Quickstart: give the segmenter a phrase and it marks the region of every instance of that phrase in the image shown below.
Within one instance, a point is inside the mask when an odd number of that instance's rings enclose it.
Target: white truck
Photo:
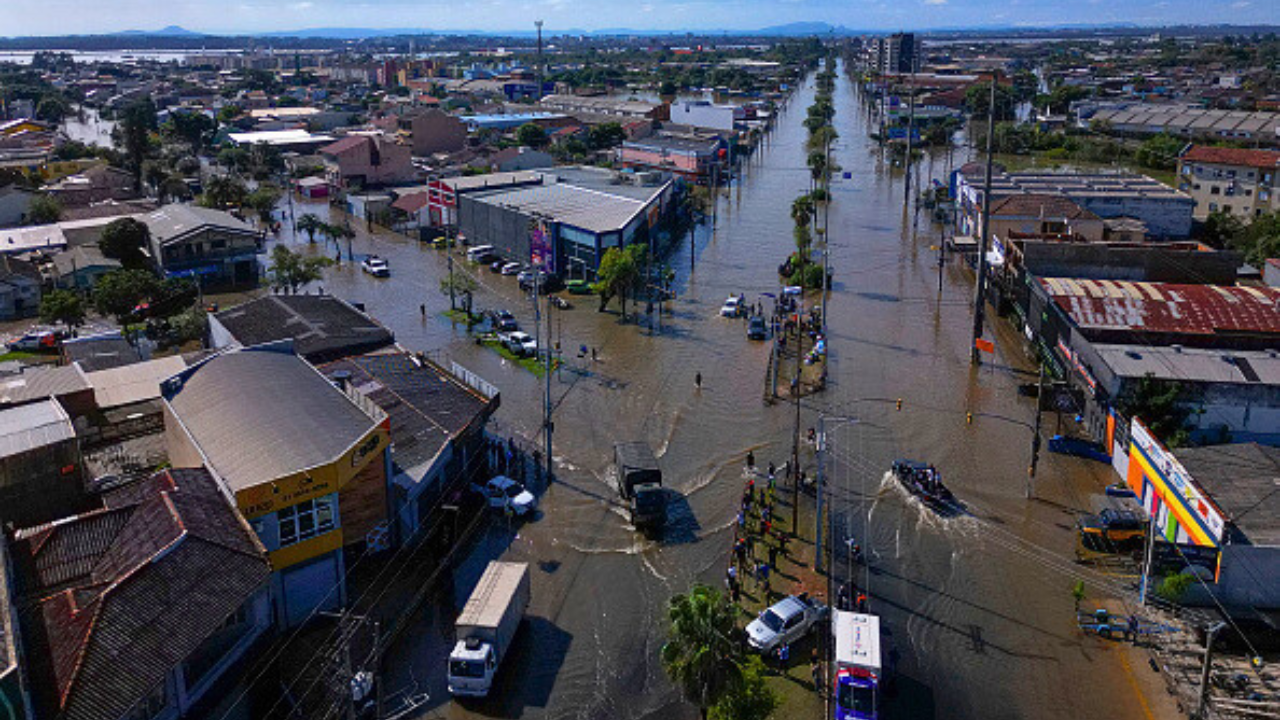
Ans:
[[[448,689],[453,696],[484,697],[490,690],[499,666],[510,648],[528,606],[531,594],[528,563],[491,561],[456,621],[456,643],[448,661]]]
[[[836,610],[831,627],[834,637],[836,669],[834,714],[835,720],[873,720],[879,717],[882,670],[880,622],[879,616]]]

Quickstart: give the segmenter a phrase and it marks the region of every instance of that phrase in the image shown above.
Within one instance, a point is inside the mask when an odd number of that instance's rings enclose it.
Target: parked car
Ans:
[[[742,299],[738,296],[730,296],[724,303],[720,310],[720,316],[724,317],[737,318],[741,313],[743,308]]]
[[[375,277],[383,278],[389,276],[389,266],[386,260],[376,255],[370,255],[362,261],[362,270],[366,273]]]
[[[503,339],[504,346],[515,355],[523,357],[536,355],[537,351],[537,345],[535,339],[527,333],[520,331],[507,333]]]
[[[500,268],[500,273],[505,276],[510,276],[518,274],[521,271],[522,267],[521,263],[515,262],[508,262]]]
[[[519,326],[513,315],[509,311],[503,310],[497,310],[492,313],[492,319],[495,330],[502,332],[511,332],[519,330]]]
[[[756,315],[750,318],[748,323],[747,334],[748,339],[755,340],[766,340],[768,335],[767,326],[763,317]]]
[[[32,330],[6,343],[7,349],[13,351],[39,351],[56,349],[59,341],[63,337],[62,333],[52,330]]]
[[[485,496],[487,502],[490,507],[504,510],[509,509],[514,515],[521,516],[526,515],[536,508],[536,498],[520,483],[505,476],[499,475],[491,479],[483,486],[476,489]]]
[[[784,643],[791,645],[812,631],[828,616],[829,608],[825,605],[809,598],[807,594],[788,596],[762,612],[746,628],[748,643],[751,648],[766,654],[774,652],[778,646]]]

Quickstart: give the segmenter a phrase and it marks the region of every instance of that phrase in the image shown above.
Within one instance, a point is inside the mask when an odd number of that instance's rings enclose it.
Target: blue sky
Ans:
[[[624,27],[643,29],[750,29],[798,21],[824,21],[857,29],[890,30],[1001,24],[1036,24],[1130,22],[1150,25],[1189,23],[1280,23],[1280,0],[470,0],[447,2],[433,0],[0,0],[0,35],[96,33],[179,25],[192,30],[217,33],[287,30],[315,27],[347,27],[505,30],[530,28],[534,19],[545,19],[547,29],[593,29]]]

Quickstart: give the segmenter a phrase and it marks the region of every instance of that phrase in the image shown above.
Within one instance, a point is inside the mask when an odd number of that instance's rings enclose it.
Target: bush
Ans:
[[[1188,588],[1195,582],[1195,576],[1188,572],[1165,576],[1156,588],[1156,594],[1163,599],[1173,603],[1180,603]]]
[[[809,289],[821,289],[823,286],[823,279],[824,275],[822,265],[815,263],[811,263],[803,267],[798,278],[793,276],[792,281]]]

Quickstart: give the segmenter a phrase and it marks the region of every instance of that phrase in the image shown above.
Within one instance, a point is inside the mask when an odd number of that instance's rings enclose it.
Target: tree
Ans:
[[[199,152],[203,147],[207,138],[211,136],[216,127],[215,121],[202,112],[196,111],[180,111],[172,113],[162,129],[165,135],[188,144],[194,152]]]
[[[229,124],[244,112],[238,105],[233,104],[229,104],[222,107],[217,114],[217,121],[222,124]]]
[[[122,117],[117,129],[119,133],[119,142],[125,152],[127,169],[134,175],[135,189],[141,189],[143,163],[150,154],[150,134],[157,129],[156,107],[150,98],[146,97],[130,104],[123,112]]]
[[[1135,153],[1135,159],[1141,164],[1147,167],[1165,170],[1171,170],[1176,167],[1179,154],[1186,144],[1184,140],[1162,133],[1145,140]]]
[[[150,232],[147,224],[130,217],[124,217],[112,221],[104,228],[98,244],[104,256],[118,260],[127,268],[143,268],[147,264],[144,249],[150,245]]]
[[[599,311],[603,312],[610,299],[615,296],[620,298],[622,316],[626,318],[626,308],[627,298],[637,282],[640,271],[639,259],[645,250],[643,246],[633,245],[625,248],[615,247],[608,248],[602,257],[597,273],[597,281],[593,289],[600,295]]]
[[[1118,405],[1122,413],[1131,418],[1137,417],[1168,447],[1177,447],[1186,444],[1189,439],[1188,419],[1192,413],[1187,401],[1182,384],[1176,381],[1161,380],[1148,373],[1137,384],[1131,392],[1120,398]]]
[[[61,123],[64,118],[70,111],[70,105],[58,94],[51,93],[43,96],[36,107],[36,115],[39,119],[56,124]]]
[[[595,150],[609,149],[620,145],[626,138],[626,132],[618,122],[608,122],[592,127],[588,132],[588,145]]]
[[[263,184],[247,195],[244,200],[244,205],[256,211],[261,221],[265,223],[272,221],[272,213],[282,196],[282,191],[273,185]]]
[[[545,146],[548,142],[548,137],[546,131],[540,126],[531,122],[521,125],[516,132],[516,140],[520,145],[535,148],[540,148]]]
[[[120,325],[125,325],[134,314],[136,309],[151,297],[158,287],[158,280],[149,272],[137,269],[123,269],[106,273],[98,279],[93,290],[92,299],[94,307],[100,314],[115,317]]]
[[[40,306],[40,319],[47,323],[62,323],[71,328],[83,323],[85,317],[85,309],[81,296],[72,291],[58,289],[44,294]]]
[[[38,194],[30,203],[26,214],[27,222],[32,225],[42,225],[56,223],[61,217],[63,208],[61,203],[53,196],[46,194]]]
[[[273,289],[294,294],[304,285],[322,279],[324,268],[333,264],[332,260],[323,256],[305,256],[292,252],[286,245],[275,245],[271,251],[272,264],[269,270]]]
[[[1243,237],[1244,227],[1240,220],[1233,215],[1219,211],[1213,211],[1207,216],[1200,229],[1200,239],[1208,245],[1215,248],[1223,249],[1238,243]]]
[[[471,303],[473,295],[478,288],[476,280],[472,276],[454,269],[440,281],[440,292],[450,297],[450,310],[456,310],[456,296],[462,296],[464,300],[464,309],[469,319],[471,314]]]
[[[986,119],[990,103],[991,82],[972,85],[966,92],[965,99],[966,108],[972,117]],[[995,115],[997,121],[1011,121],[1015,119],[1015,112],[1016,100],[1013,90],[997,83],[996,88]]]
[[[710,709],[709,720],[767,720],[778,706],[779,702],[776,695],[765,682],[767,669],[760,657],[752,655],[740,664],[742,672],[742,680],[739,686],[730,691],[725,697]]]
[[[738,636],[734,608],[716,591],[706,585],[695,585],[689,592],[672,597],[668,607],[669,633],[660,653],[662,665],[685,699],[698,707],[702,717],[707,718],[709,710],[722,702],[743,685],[742,650],[743,645]]]
[[[215,175],[209,179],[205,186],[205,191],[200,200],[201,205],[218,209],[222,209],[243,204],[248,194],[248,190],[242,181],[234,177],[225,175]]]
[[[322,229],[324,224],[315,214],[307,213],[299,217],[295,224],[295,229],[305,232],[309,238],[309,242],[314,243],[316,233]]]
[[[1246,261],[1255,267],[1263,267],[1267,259],[1280,257],[1280,213],[1263,213],[1257,217],[1247,226],[1242,229],[1234,241],[1233,246],[1244,252]]]
[[[188,342],[200,341],[204,339],[208,325],[207,312],[202,308],[193,306],[169,319],[169,327],[173,340],[180,344]]]

